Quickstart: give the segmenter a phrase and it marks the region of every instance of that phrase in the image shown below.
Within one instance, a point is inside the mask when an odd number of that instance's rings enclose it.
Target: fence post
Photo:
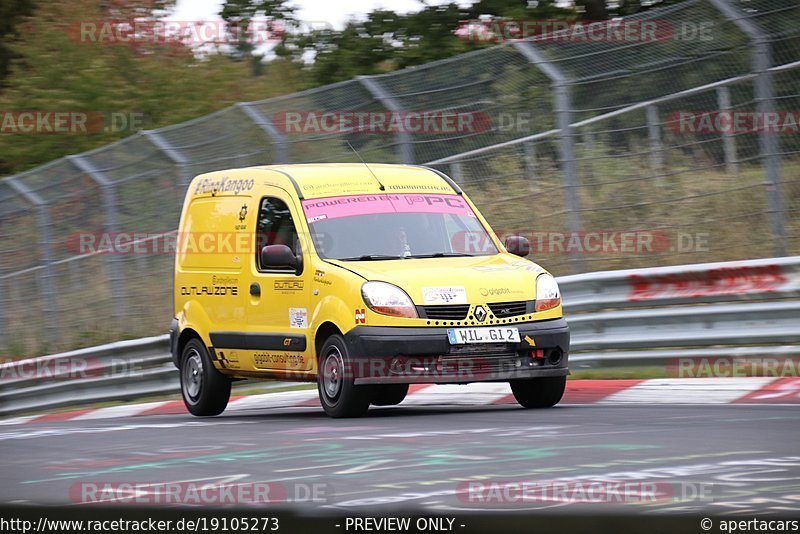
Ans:
[[[769,37],[758,25],[747,18],[747,15],[724,0],[709,0],[713,6],[742,31],[750,40],[753,50],[752,69],[755,75],[755,90],[756,110],[762,118],[775,109],[775,92],[772,74],[769,70],[772,65],[771,51]],[[787,254],[783,204],[781,194],[781,160],[778,139],[774,132],[768,132],[766,128],[761,128],[759,135],[759,146],[762,165],[764,171],[770,224],[775,241],[774,255],[783,257]]]
[[[585,127],[585,130],[582,135],[585,147],[585,154],[587,155],[584,160],[585,180],[591,180],[594,178],[593,167],[593,156],[595,148],[595,136],[591,127]]]
[[[191,162],[179,150],[175,148],[162,136],[156,130],[149,130],[141,132],[150,142],[160,150],[175,164],[178,169],[178,184],[181,189],[178,199],[179,206],[182,206],[186,191],[193,177],[190,168]]]
[[[539,187],[538,178],[538,163],[535,142],[528,142],[523,143],[524,157],[524,170],[526,178],[529,183],[529,189],[532,191],[538,191]]]
[[[43,311],[47,324],[45,330],[48,341],[56,343],[60,336],[60,326],[58,320],[58,307],[56,290],[53,281],[54,276],[52,255],[51,250],[53,245],[51,241],[50,230],[51,224],[47,201],[30,189],[24,184],[16,180],[16,175],[5,178],[10,187],[35,207],[37,214],[37,224],[39,235],[39,248],[43,267],[39,271],[41,296],[43,305]]]
[[[450,165],[450,177],[460,186],[462,185],[463,173],[462,165],[460,161],[453,161]]]
[[[103,194],[103,198],[105,214],[105,228],[111,239],[119,230],[119,224],[117,211],[118,205],[116,186],[111,180],[90,161],[79,155],[72,155],[66,157],[76,168],[90,177],[100,188]],[[112,316],[119,322],[124,319],[123,311],[128,309],[126,303],[125,280],[118,252],[113,250],[106,253],[110,276],[110,285],[112,300]]]
[[[722,136],[723,146],[726,168],[726,172],[734,175],[738,173],[736,140],[733,134],[729,131],[723,129]],[[731,104],[730,91],[728,87],[719,87],[717,90],[718,109],[723,112],[728,112],[732,109]]]
[[[275,127],[271,119],[263,114],[251,103],[244,102],[242,103],[237,103],[236,107],[240,108],[250,119],[255,124],[271,138],[274,140],[276,163],[289,163],[286,136]]]
[[[7,348],[6,342],[6,338],[8,331],[6,315],[6,309],[10,307],[10,295],[7,290],[6,279],[0,275],[0,347]]]
[[[373,77],[367,76],[357,76],[356,79],[365,87],[367,91],[383,105],[388,110],[394,113],[402,113],[404,110],[393,96],[388,93]],[[411,137],[407,132],[398,131],[395,136],[397,147],[397,155],[401,163],[410,164],[414,164],[415,162]]]
[[[658,108],[654,105],[646,106],[646,113],[651,166],[651,170],[656,178],[656,184],[663,184],[663,171],[664,167],[662,139]]]
[[[534,47],[530,41],[514,41],[513,45],[529,62],[541,70],[552,81],[554,92],[554,110],[556,114],[556,125],[559,130],[560,142],[560,152],[562,167],[562,177],[565,193],[565,201],[568,213],[568,224],[570,231],[576,234],[582,231],[581,206],[578,194],[578,184],[574,134],[572,123],[572,115],[570,91],[570,81],[564,73]],[[582,251],[570,257],[573,273],[579,273],[583,271],[583,262]]]

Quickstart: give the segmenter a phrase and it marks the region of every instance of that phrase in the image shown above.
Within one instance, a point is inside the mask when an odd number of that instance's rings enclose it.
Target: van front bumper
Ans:
[[[415,383],[461,383],[499,381],[568,375],[569,329],[565,319],[519,323],[504,325],[519,328],[520,343],[450,345],[446,328],[410,327],[357,326],[344,335],[351,359],[351,372],[356,384]],[[533,347],[526,338],[534,342]]]

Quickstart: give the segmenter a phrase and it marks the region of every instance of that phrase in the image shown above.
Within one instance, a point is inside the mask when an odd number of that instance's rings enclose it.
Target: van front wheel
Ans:
[[[367,411],[370,403],[369,386],[356,386],[354,381],[352,361],[343,338],[336,334],[329,337],[324,344],[320,353],[318,369],[318,389],[321,404],[326,414],[334,418],[357,417],[364,415]]]
[[[555,406],[561,399],[565,390],[566,380],[566,376],[560,377],[546,377],[529,379],[515,380],[510,382],[511,389],[515,398],[520,405],[526,408],[545,408]]]
[[[191,339],[185,346],[182,353],[180,373],[182,396],[186,407],[194,416],[211,416],[218,415],[224,411],[230,398],[231,386],[231,381],[214,368],[211,362],[206,349],[201,341],[197,339]]]

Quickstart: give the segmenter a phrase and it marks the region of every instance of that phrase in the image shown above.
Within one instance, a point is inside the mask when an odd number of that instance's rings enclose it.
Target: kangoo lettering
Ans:
[[[215,180],[206,178],[198,181],[195,192],[195,194],[216,193],[232,193],[236,195],[243,191],[251,190],[254,186],[254,180],[236,179],[231,179],[223,177]]]

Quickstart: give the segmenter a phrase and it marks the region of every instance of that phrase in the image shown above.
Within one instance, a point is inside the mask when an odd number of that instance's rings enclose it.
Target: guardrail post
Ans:
[[[393,96],[388,93],[373,77],[365,76],[357,76],[356,78],[367,90],[376,99],[388,110],[394,113],[402,113],[404,110]],[[415,162],[411,137],[407,132],[398,131],[395,136],[397,147],[397,155],[401,163],[410,164],[414,164]]]
[[[255,124],[270,137],[274,140],[276,163],[289,163],[286,136],[276,128],[270,118],[262,114],[260,110],[254,107],[252,103],[237,103],[236,107],[240,108],[251,120]]]
[[[726,168],[726,172],[733,175],[738,174],[737,155],[736,141],[734,135],[729,131],[723,130],[722,135],[723,146]],[[723,112],[729,112],[731,109],[731,104],[730,91],[728,87],[718,87],[717,92],[718,109]]]
[[[660,185],[664,181],[662,176],[664,167],[663,150],[658,107],[651,105],[646,108],[647,125],[650,154],[651,170],[656,177],[656,183]]]
[[[709,0],[711,4],[747,36],[753,47],[752,68],[756,76],[754,86],[757,113],[763,118],[775,109],[775,92],[772,74],[769,69],[772,65],[771,51],[769,37],[758,25],[750,20],[747,15],[724,0]],[[767,128],[761,128],[759,134],[759,144],[768,202],[768,210],[771,229],[774,237],[774,254],[782,257],[787,254],[783,204],[781,194],[781,163],[780,150],[776,133],[767,131]]]
[[[157,131],[151,130],[141,132],[149,141],[166,155],[176,166],[178,170],[178,184],[181,189],[178,199],[178,205],[182,206],[184,199],[184,195],[193,177],[190,168],[191,162],[179,150],[175,148],[160,134]]]
[[[572,115],[570,91],[570,82],[566,75],[548,59],[529,41],[515,41],[513,45],[529,62],[541,70],[552,81],[554,92],[554,108],[557,119],[556,123],[559,130],[560,142],[560,154],[562,166],[562,177],[565,194],[565,201],[568,213],[568,224],[570,231],[576,234],[582,231],[581,212],[581,205],[578,193],[578,180],[575,153],[574,130],[572,124]],[[570,257],[573,273],[583,272],[583,262],[582,253],[576,253]]]
[[[54,276],[53,262],[51,250],[53,245],[50,234],[51,221],[47,201],[30,189],[24,184],[16,180],[16,176],[10,176],[5,179],[8,185],[35,207],[37,216],[37,223],[39,235],[39,249],[42,267],[39,272],[40,282],[40,292],[43,305],[43,314],[47,323],[44,329],[48,341],[56,343],[60,336],[58,317],[58,306],[56,290],[53,280]]]
[[[105,229],[112,241],[119,229],[117,209],[118,205],[116,186],[111,180],[90,161],[79,155],[74,155],[66,157],[76,168],[90,177],[100,188],[103,194],[105,217]],[[118,252],[113,250],[106,253],[110,275],[109,279],[112,298],[114,302],[112,306],[112,315],[118,322],[124,318],[122,311],[127,309],[126,303],[125,280]]]

